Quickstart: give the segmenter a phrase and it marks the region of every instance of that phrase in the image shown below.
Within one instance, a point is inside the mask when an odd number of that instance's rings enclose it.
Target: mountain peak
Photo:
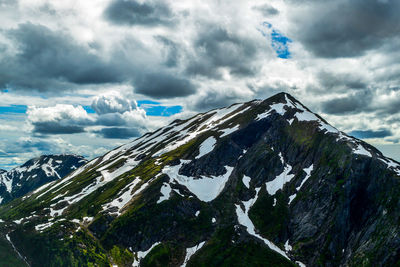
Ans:
[[[288,93],[284,92],[280,92],[264,100],[265,101],[271,101],[279,103],[287,103],[288,100],[295,101],[293,102],[298,102],[293,96]]]
[[[265,100],[240,103],[198,114],[186,120],[179,120],[113,150],[89,162],[65,177],[37,189],[23,199],[17,199],[0,209],[0,217],[9,224],[10,240],[18,240],[18,251],[37,266],[56,265],[56,260],[68,255],[65,259],[66,265],[85,265],[89,262],[102,266],[114,265],[123,266],[206,266],[233,265],[245,257],[247,266],[270,265],[292,266],[296,265],[362,266],[366,257],[371,266],[380,265],[394,266],[399,256],[400,244],[393,234],[399,231],[398,220],[400,216],[400,165],[366,143],[340,132],[288,94],[281,93]],[[34,242],[37,248],[33,249],[28,245]]]

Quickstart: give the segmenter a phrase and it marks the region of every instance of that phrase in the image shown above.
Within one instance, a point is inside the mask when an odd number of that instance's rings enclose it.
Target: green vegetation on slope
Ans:
[[[11,244],[7,241],[5,236],[0,235],[0,267],[25,267],[27,266],[25,262],[20,258],[14,250]]]
[[[295,266],[295,265],[275,252],[272,251],[263,244],[252,240],[242,240],[234,238],[236,234],[233,226],[227,228],[221,229],[213,236],[209,242],[205,245],[192,257],[188,263],[187,267],[210,267],[214,266],[223,267],[235,266],[239,267],[264,266]]]

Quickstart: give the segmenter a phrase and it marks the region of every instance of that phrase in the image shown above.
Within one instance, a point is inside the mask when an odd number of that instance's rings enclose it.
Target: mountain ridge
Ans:
[[[49,182],[60,179],[68,174],[75,169],[87,162],[88,161],[81,156],[73,154],[54,154],[50,155],[42,155],[29,160],[23,164],[10,170],[0,173],[0,197],[1,199],[0,204],[3,204],[12,200],[12,199],[20,197],[33,190]]]
[[[137,266],[167,265],[172,266],[218,266],[224,264],[239,266],[286,266],[301,265],[346,266],[389,265],[398,263],[400,239],[390,234],[399,230],[396,222],[400,217],[398,210],[400,198],[398,193],[400,171],[399,164],[364,142],[340,132],[288,94],[282,93],[262,101],[256,100],[198,114],[188,120],[176,121],[152,133],[148,133],[137,139],[89,162],[64,179],[53,182],[38,189],[24,199],[16,199],[0,209],[0,216],[6,223],[0,231],[8,234],[17,248],[33,266],[63,264]],[[34,241],[39,245],[34,249],[26,245]]]

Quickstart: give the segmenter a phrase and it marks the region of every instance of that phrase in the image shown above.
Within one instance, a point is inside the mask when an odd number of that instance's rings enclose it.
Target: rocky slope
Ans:
[[[34,190],[43,185],[49,182],[60,179],[81,166],[88,162],[81,156],[62,154],[64,155],[46,155],[35,158],[28,161],[22,165],[7,172],[7,171],[0,172],[0,204],[4,204],[14,199],[22,196],[29,192]]]
[[[399,223],[400,219],[400,164],[386,157],[373,147],[335,129],[288,94],[281,93],[263,101],[252,101],[200,114],[184,121],[179,120],[89,162],[65,178],[43,186],[23,199],[17,199],[0,208],[0,227],[4,248],[14,252],[12,259],[0,259],[4,262],[15,260],[23,266],[25,261],[32,266],[303,266],[393,266],[400,263]]]

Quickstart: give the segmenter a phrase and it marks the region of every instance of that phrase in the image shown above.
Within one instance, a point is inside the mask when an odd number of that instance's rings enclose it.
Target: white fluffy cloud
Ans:
[[[87,114],[87,113],[81,106],[77,106],[61,104],[57,104],[56,106],[46,107],[40,107],[30,106],[27,111],[27,116],[28,121],[33,127],[33,132],[40,134],[67,134],[80,133],[84,132],[84,128],[85,126],[93,124],[95,120]]]
[[[139,136],[148,130],[153,128],[154,122],[148,121],[145,110],[137,106],[136,101],[124,96],[120,93],[115,91],[110,92],[94,97],[91,107],[97,112],[95,114],[89,113],[81,106],[58,104],[54,106],[44,107],[29,106],[27,112],[27,121],[32,128],[32,132],[39,135],[66,134],[91,133],[95,133],[106,138],[126,139]]]
[[[94,97],[91,107],[96,111],[97,114],[119,113],[131,112],[133,110],[139,110],[136,101],[132,100],[127,97],[122,96],[122,94],[116,91],[112,91],[105,94]]]
[[[58,104],[51,107],[40,107],[30,106],[27,111],[28,119],[30,122],[35,123],[54,121],[73,120],[80,124],[84,123],[88,123],[92,120],[87,113],[81,106],[77,106],[62,104]]]

